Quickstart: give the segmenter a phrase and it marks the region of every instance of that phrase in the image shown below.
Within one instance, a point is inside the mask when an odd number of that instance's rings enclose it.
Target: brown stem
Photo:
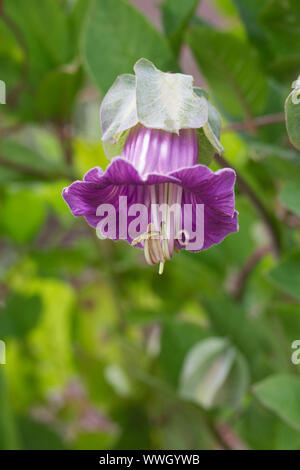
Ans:
[[[281,249],[280,246],[280,238],[277,227],[276,219],[268,211],[261,200],[259,198],[256,193],[242,176],[236,170],[236,180],[239,187],[242,192],[247,195],[252,204],[255,208],[262,219],[263,220],[269,234],[271,240],[273,251],[276,257],[279,258]],[[232,165],[223,157],[216,154],[215,158],[221,167],[229,167],[234,169]]]
[[[273,114],[257,117],[258,118],[253,118],[251,122],[252,124],[255,128],[263,126],[272,125],[272,124],[285,122],[285,117],[284,113],[275,113],[277,114]],[[246,130],[247,132],[249,129],[249,122],[247,121],[245,122],[238,122],[230,124],[229,125],[224,127],[223,132],[238,131]]]
[[[300,216],[291,212],[285,207],[281,204],[279,204],[276,212],[276,216],[280,222],[294,229],[296,228],[300,228]]]
[[[242,441],[228,425],[224,423],[216,423],[215,426],[216,433],[217,433],[221,441],[226,445],[223,446],[227,449],[234,450],[247,450],[248,448],[246,444]]]
[[[70,125],[66,124],[59,124],[57,127],[57,133],[59,140],[60,140],[64,155],[67,166],[71,167],[73,162],[73,153],[71,135],[71,130]]]
[[[242,298],[245,288],[247,282],[252,272],[263,257],[267,253],[271,252],[271,247],[268,245],[262,246],[257,249],[246,262],[239,273],[234,284],[233,289],[233,293],[234,297],[238,302]]]

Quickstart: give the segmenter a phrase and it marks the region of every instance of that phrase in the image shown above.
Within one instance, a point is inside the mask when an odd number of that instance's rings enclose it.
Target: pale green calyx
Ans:
[[[178,133],[181,128],[201,128],[208,122],[208,104],[206,98],[197,94],[193,88],[193,76],[177,73],[173,74],[161,72],[149,61],[141,58],[134,66],[135,75],[126,74],[119,76],[105,96],[101,106],[100,115],[102,131],[102,138],[104,142],[116,143],[124,131],[140,123],[147,127]]]
[[[161,72],[149,61],[145,59],[141,59],[135,64],[136,82],[137,114],[140,122],[146,127],[160,129],[170,132],[174,132],[178,133],[181,128],[200,128],[207,122],[208,116],[208,107],[206,99],[197,95],[193,89],[193,77],[191,76],[178,73],[174,74]]]
[[[134,75],[125,74],[118,77],[103,99],[100,110],[100,117],[102,132],[102,140],[113,143],[117,142],[122,132],[134,126],[138,123],[136,100],[136,79]]]

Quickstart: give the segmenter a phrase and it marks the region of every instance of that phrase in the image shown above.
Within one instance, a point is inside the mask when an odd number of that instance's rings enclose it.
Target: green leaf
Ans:
[[[100,115],[102,131],[102,140],[113,144],[117,142],[122,132],[134,126],[138,123],[136,100],[136,79],[135,75],[125,74],[118,77],[103,99],[100,110]]]
[[[5,23],[1,17],[0,19],[0,51],[1,73],[1,78],[6,84],[8,93],[17,84],[20,77],[21,72],[22,68],[22,62],[24,58],[21,48],[9,27]]]
[[[0,176],[0,185],[4,185],[10,180],[15,181],[24,180],[28,181],[45,180],[57,178],[67,178],[69,173],[64,164],[60,159],[51,159],[49,155],[49,149],[45,152],[46,156],[31,148],[10,139],[0,140],[0,164],[5,162],[7,165],[7,170],[4,165],[1,167]],[[10,173],[5,180],[6,174],[3,170]],[[42,139],[43,135],[39,132],[38,136]]]
[[[215,107],[208,102],[208,120],[202,128],[198,129],[199,155],[199,162],[206,165],[210,164],[213,158],[215,153],[221,154],[225,151],[220,141],[220,137],[222,124],[222,120],[220,115]]]
[[[272,281],[273,281],[283,290],[297,299],[300,300],[300,252],[295,252],[290,254],[279,262],[270,272],[269,275]]]
[[[260,53],[262,52],[267,53],[268,44],[266,38],[266,33],[264,29],[260,23],[259,19],[261,12],[265,5],[268,0],[251,0],[250,2],[246,2],[243,0],[232,0],[238,10],[241,18],[245,25],[249,39],[257,48]]]
[[[188,25],[189,21],[193,15],[200,0],[165,0],[161,5],[164,29],[168,37],[176,57],[179,53],[182,42],[183,35],[185,30]]]
[[[221,117],[216,108],[210,104],[208,106],[208,120],[203,127],[204,133],[215,152],[221,154],[224,152],[224,148],[220,142],[220,138],[222,123]]]
[[[1,223],[6,234],[10,236],[16,242],[21,243],[30,241],[35,235],[44,221],[45,217],[44,203],[39,196],[37,191],[32,191],[21,189],[20,190],[12,191],[6,195],[4,203],[1,209]]]
[[[298,181],[287,181],[283,186],[280,192],[280,196],[279,196],[281,201],[288,209],[296,214],[300,215],[300,182]]]
[[[245,392],[248,384],[248,374],[245,362],[234,347],[226,339],[210,337],[197,343],[189,352],[186,357],[183,365],[180,383],[180,394],[185,398],[194,401],[207,409],[209,409],[215,406],[229,404],[235,407],[240,402],[241,398]]]
[[[265,63],[268,70],[273,76],[283,81],[287,80],[290,81],[292,76],[299,73],[299,69],[300,53],[299,49],[300,33],[299,29],[300,15],[300,5],[298,0],[287,0],[283,1],[273,0],[268,0],[263,6],[259,19],[261,25],[265,36],[265,49],[267,44],[268,55],[265,55],[266,62]]]
[[[76,66],[66,66],[52,71],[46,75],[42,81],[37,93],[36,104],[38,114],[44,119],[53,119],[61,121],[65,121],[69,119],[74,105],[74,101],[82,83],[82,70]]]
[[[42,304],[41,299],[38,295],[31,296],[27,296],[20,293],[12,293],[7,299],[4,308],[0,309],[0,337],[5,339],[9,337],[21,337],[27,334],[30,330],[34,328],[38,322],[42,311]]]
[[[263,9],[260,16],[260,20],[264,27],[267,38],[275,54],[279,58],[285,58],[288,56],[298,55],[298,61],[300,54],[299,50],[300,32],[299,28],[300,14],[300,5],[298,0],[287,0],[283,1],[273,0],[269,0]]]
[[[300,387],[300,377],[286,374],[279,375],[279,374],[270,377],[255,385],[253,390],[256,397],[265,407],[272,411],[288,424],[298,431],[300,431],[300,409],[299,405]]]
[[[212,162],[215,152],[216,154],[216,149],[212,145],[208,139],[204,131],[204,128],[201,128],[197,130],[198,135],[199,155],[198,159],[199,163],[206,165],[208,165]]]
[[[252,320],[246,317],[245,313],[240,306],[233,302],[228,298],[222,295],[223,296],[212,298],[204,298],[204,304],[208,316],[217,335],[226,337],[249,359],[253,358],[259,349],[259,338],[257,329]],[[224,317],[224,316],[226,316],[226,322]]]
[[[294,147],[300,150],[300,75],[297,80],[294,82],[293,86],[294,90],[290,93],[286,100],[285,105],[285,110],[286,124],[289,138]]]
[[[199,26],[201,27],[192,27],[187,34],[187,41],[190,46],[198,64],[209,84],[211,89],[217,100],[230,116],[249,119],[254,114],[261,112],[264,107],[266,99],[267,85],[265,77],[260,69],[256,52],[248,44],[243,42],[236,37],[229,33],[217,31],[210,28]]]
[[[57,433],[47,427],[43,424],[32,420],[22,416],[17,419],[18,428],[22,442],[22,448],[26,450],[63,450],[65,447],[61,438]]]
[[[236,421],[235,429],[240,437],[248,444],[250,448],[257,450],[280,450],[299,449],[300,435],[277,416],[263,406],[256,400],[252,400],[249,405],[244,409],[240,419]]]
[[[136,74],[137,83],[136,84],[137,109],[138,119],[145,127],[163,129],[169,132],[178,132],[183,128],[200,128],[207,122],[208,116],[208,109],[206,99],[197,95],[193,90],[193,77],[189,75],[164,73],[159,70],[149,61],[145,59],[140,59],[135,65],[134,69]]]
[[[32,0],[25,2],[21,0],[4,0],[4,6],[5,12],[10,16],[20,29],[25,41],[29,56],[28,71],[32,83],[38,84],[41,76],[53,67],[61,65],[68,62],[71,58],[71,44],[67,20],[60,3],[52,0]],[[51,26],[51,32],[47,26]]]
[[[138,403],[129,405],[123,410],[119,410],[118,417],[121,416],[122,431],[114,446],[114,449],[122,450],[135,449],[144,449],[151,448],[151,440],[149,419],[144,408]],[[133,426],[136,431],[132,434],[131,430]]]
[[[7,381],[6,376],[3,369],[2,371],[0,365],[0,450],[16,450],[20,449],[20,441],[15,420],[15,417],[12,409]]]
[[[90,8],[91,0],[76,0],[75,4],[72,10],[70,17],[71,30],[73,34],[73,40],[76,48],[80,42],[84,25],[89,8]]]
[[[300,166],[300,161],[299,157],[298,152],[278,145],[274,145],[264,142],[253,139],[247,140],[248,147],[252,157],[255,161],[263,159],[269,157],[275,157],[285,162],[290,163],[299,170]]]
[[[217,110],[212,104],[208,102],[208,120],[202,128],[198,129],[199,153],[199,162],[206,165],[210,164],[216,152],[220,154],[224,153],[224,149],[219,139],[221,134],[222,121],[221,116]],[[202,88],[198,87],[194,87],[194,92],[199,96],[205,97],[208,101],[208,95],[207,91]]]
[[[206,337],[208,333],[207,333],[197,325],[176,321],[174,322],[165,322],[163,328],[161,342],[160,362],[165,376],[170,384],[176,387],[178,386],[178,380],[183,361],[189,349],[200,340]]]
[[[87,68],[101,92],[106,92],[119,74],[130,73],[135,62],[143,56],[154,62],[158,67],[168,70],[177,69],[173,56],[166,39],[144,18],[142,14],[125,0],[98,0],[93,2],[88,14],[83,41],[83,52]]]
[[[44,392],[51,387],[64,386],[73,374],[73,353],[71,339],[72,317],[72,311],[74,300],[74,293],[72,289],[69,285],[58,280],[49,278],[51,279],[34,279],[26,285],[26,290],[31,294],[40,296],[43,303],[43,312],[41,320],[35,328],[29,333],[29,339],[32,352],[34,354],[35,366],[38,372],[39,385]]]
[[[279,320],[282,327],[284,331],[287,342],[286,346],[291,352],[291,345],[296,338],[295,332],[300,331],[300,323],[299,306],[297,303],[277,302],[276,301],[276,305],[270,307],[271,312],[271,321],[275,322]],[[290,357],[286,357],[287,360],[290,361]]]

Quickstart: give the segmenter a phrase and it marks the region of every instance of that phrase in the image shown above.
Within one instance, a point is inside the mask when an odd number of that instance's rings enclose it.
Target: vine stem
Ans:
[[[266,254],[271,252],[272,248],[268,245],[265,245],[260,247],[255,251],[253,253],[250,257],[245,263],[242,267],[236,278],[233,288],[233,295],[235,300],[239,301],[242,297],[248,280],[251,274],[260,261]]]
[[[224,168],[229,167],[235,170],[236,174],[236,180],[239,187],[242,192],[247,196],[254,207],[262,219],[264,223],[270,237],[272,248],[276,258],[280,257],[281,248],[280,243],[280,238],[277,226],[276,220],[273,216],[266,208],[263,203],[248,183],[235,169],[225,158],[217,154],[216,153],[215,158],[219,165]]]
[[[247,446],[236,434],[230,426],[224,423],[215,423],[215,428],[216,432],[220,439],[224,444],[224,448],[226,449],[233,450],[248,450]]]
[[[66,164],[68,167],[72,167],[73,161],[73,156],[72,139],[71,141],[72,135],[71,128],[70,124],[66,123],[63,123],[58,125],[56,129],[58,138],[60,141],[63,152],[65,159]]]
[[[280,123],[285,122],[285,117],[284,113],[276,113],[274,114],[266,115],[255,118],[252,119],[251,123],[254,127],[255,128],[270,125],[277,123]],[[233,123],[228,125],[223,128],[223,132],[239,131],[243,131],[244,130],[249,131],[249,123],[250,122],[247,121],[243,122],[239,122]]]

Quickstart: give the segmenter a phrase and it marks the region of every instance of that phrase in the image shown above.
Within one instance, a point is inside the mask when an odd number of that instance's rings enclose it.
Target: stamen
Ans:
[[[156,256],[160,261],[160,262],[164,263],[165,260],[164,259],[163,251],[161,245],[160,239],[159,239],[155,238],[157,239],[152,239],[152,244],[155,251]]]
[[[153,237],[159,238],[161,234],[160,233],[159,231],[153,231],[150,233],[151,232],[147,232],[135,238],[131,243],[134,246],[143,241],[148,240],[151,238],[155,238]]]
[[[160,262],[159,267],[159,274],[162,275],[164,270],[164,263]]]
[[[157,185],[150,185],[148,192],[148,199],[150,214],[150,220],[155,222],[150,222],[147,227],[147,231],[134,239],[132,245],[144,242],[144,253],[146,261],[149,265],[159,264],[159,274],[163,274],[165,260],[172,258],[173,252],[178,250],[175,244],[175,238],[180,231],[181,227],[181,210],[180,210],[182,199],[182,188],[172,183],[165,183]],[[176,208],[175,213],[171,209],[174,202]],[[160,211],[160,218],[158,212],[158,211]],[[160,228],[158,229],[158,224]]]
[[[157,245],[156,247],[155,241],[157,241],[152,238],[152,231],[151,233],[152,228],[152,224],[149,224],[148,227],[148,231],[149,231],[151,236],[150,237],[148,241],[149,249],[152,259],[156,265],[160,260],[159,259],[159,255],[157,249]]]
[[[144,245],[144,254],[146,261],[149,265],[151,265],[155,264],[152,260],[149,250],[149,244],[148,240],[145,240]]]

